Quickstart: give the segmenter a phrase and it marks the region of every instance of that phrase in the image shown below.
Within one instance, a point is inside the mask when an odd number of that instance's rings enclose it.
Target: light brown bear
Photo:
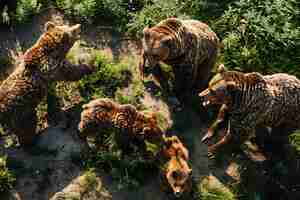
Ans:
[[[192,189],[192,170],[189,164],[189,152],[180,139],[176,136],[170,136],[168,137],[164,137],[164,141],[159,154],[159,158],[161,163],[161,168],[160,173],[162,180],[162,185],[163,190],[167,191],[171,191],[171,193],[177,197],[179,197],[190,193]]]
[[[0,86],[0,123],[6,128],[17,135],[20,143],[23,146],[27,146],[31,145],[36,135],[36,127],[37,123],[36,108],[43,98],[47,95],[49,82],[56,81],[70,81],[79,80],[83,75],[91,73],[93,69],[86,65],[81,65],[75,66],[65,60],[65,56],[78,38],[80,31],[80,24],[69,26],[66,25],[58,26],[51,22],[47,22],[45,25],[44,32],[35,44],[22,55],[18,60],[16,68],[12,73]]]

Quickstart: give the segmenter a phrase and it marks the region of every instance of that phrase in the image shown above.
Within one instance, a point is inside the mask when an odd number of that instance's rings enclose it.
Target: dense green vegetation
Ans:
[[[227,68],[243,71],[258,71],[263,73],[282,72],[292,73],[300,77],[300,4],[295,0],[226,0],[222,1],[214,0],[131,0],[57,0],[53,1],[45,0],[17,0],[6,3],[1,1],[0,8],[1,13],[0,23],[10,26],[15,26],[29,22],[33,16],[49,8],[54,7],[64,12],[66,16],[82,23],[93,24],[101,23],[109,25],[113,24],[116,30],[140,39],[143,27],[151,26],[168,17],[175,16],[184,19],[197,19],[208,23],[220,38],[223,44],[218,63],[224,63]],[[96,72],[71,86],[72,88],[60,88],[63,84],[56,85],[56,92],[61,92],[60,96],[66,101],[72,101],[73,92],[78,89],[84,103],[95,97],[106,97],[113,98],[121,103],[131,103],[142,109],[146,109],[138,102],[144,91],[143,85],[136,77],[134,66],[130,63],[109,60],[99,53],[92,52],[93,62],[96,68]],[[140,186],[145,180],[145,171],[154,171],[153,163],[134,153],[130,156],[124,156],[119,148],[115,143],[113,132],[108,132],[108,136],[99,140],[105,144],[103,149],[91,148],[96,152],[92,152],[86,163],[87,169],[102,169],[111,173],[119,188]],[[235,195],[226,191],[217,189],[207,189],[204,182],[200,187],[199,199],[236,199]],[[0,158],[0,192],[11,188],[15,177],[7,170],[5,158]],[[300,133],[297,132],[290,137],[291,143],[297,146],[300,153]],[[47,111],[46,104],[41,104],[39,110],[42,119]],[[67,55],[69,60],[76,60],[77,53]],[[123,95],[122,88],[128,87],[129,94]],[[7,65],[6,60],[0,60],[0,64]],[[90,144],[95,145],[100,141],[91,141]],[[39,120],[39,126],[43,128],[43,123]],[[4,70],[0,68],[0,74]]]
[[[227,67],[247,71],[276,72],[289,72],[299,75],[300,53],[299,5],[296,0],[267,0],[263,1],[259,0],[229,0],[220,2],[215,0],[211,1],[202,0],[198,1],[194,0],[168,0],[164,1],[152,0],[136,0],[132,1],[126,0],[56,0],[55,2],[43,0],[18,0],[13,6],[13,1],[7,5],[2,5],[2,23],[8,23],[15,22],[22,23],[27,21],[30,17],[51,6],[56,7],[64,11],[64,13],[83,22],[94,23],[100,19],[104,23],[108,21],[116,26],[113,26],[120,31],[129,33],[133,35],[140,36],[141,32],[145,26],[152,26],[167,17],[176,16],[182,18],[187,18],[198,19],[208,23],[218,35],[222,39],[224,47],[220,57],[220,62],[224,62]]]
[[[13,185],[15,181],[15,177],[11,171],[7,168],[6,157],[0,157],[0,194],[7,191],[12,188]]]
[[[91,75],[86,77],[80,81],[80,90],[84,93],[83,97],[90,97],[94,96],[103,97],[114,96],[118,88],[122,87],[126,87],[131,81],[132,75],[127,64],[123,63],[113,63],[107,60],[104,56],[100,54],[96,54],[94,64],[96,67],[96,72]]]

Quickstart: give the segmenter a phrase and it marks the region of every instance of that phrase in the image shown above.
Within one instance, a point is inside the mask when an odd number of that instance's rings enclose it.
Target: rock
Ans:
[[[230,163],[225,172],[226,172],[226,174],[236,181],[239,182],[241,181],[241,175],[239,169],[239,165],[235,162],[230,162]]]
[[[228,188],[222,183],[214,176],[212,175],[210,175],[208,176],[202,180],[198,186],[198,189],[200,193],[200,197],[204,199],[219,199],[234,200],[236,199],[235,195],[231,192],[229,188]]]
[[[111,200],[112,198],[111,194],[104,188],[101,180],[99,176],[98,178],[96,175],[97,174],[92,171],[88,171],[74,179],[74,180],[61,191],[56,193],[50,200],[59,200],[70,199],[91,200]]]
[[[53,127],[46,129],[38,138],[36,146],[40,149],[44,150],[48,152],[52,152],[56,153],[55,160],[69,160],[75,157],[80,157],[87,149],[88,148],[86,143],[85,143],[79,138],[77,130],[63,130],[62,128],[58,127]]]

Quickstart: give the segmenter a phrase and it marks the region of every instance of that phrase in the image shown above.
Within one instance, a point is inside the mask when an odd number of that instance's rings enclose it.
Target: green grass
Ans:
[[[289,140],[291,144],[295,145],[296,148],[299,155],[300,155],[300,130],[298,130],[293,133],[294,134],[289,135]]]
[[[94,56],[96,56],[94,64],[96,67],[96,72],[90,75],[83,78],[79,83],[79,88],[83,96],[88,100],[92,97],[113,97],[115,93],[119,88],[128,86],[132,78],[132,74],[129,67],[126,63],[115,63],[109,62],[107,58],[99,53]]]
[[[236,196],[225,186],[216,178],[212,176],[207,176],[209,177],[204,178],[201,183],[199,183],[197,187],[199,200],[237,200]]]
[[[140,98],[143,96],[144,92],[144,86],[141,81],[137,80],[133,80],[131,84],[128,88],[128,92],[126,94],[122,89],[118,89],[115,93],[115,99],[121,104],[130,104],[134,105],[138,107],[141,106]]]
[[[7,161],[6,157],[2,157],[4,156],[0,157],[0,193],[2,192],[6,192],[12,188],[16,180],[15,176],[7,167]]]
[[[29,21],[32,16],[40,12],[42,7],[42,5],[41,0],[18,0],[18,2],[16,10],[16,14],[15,16],[18,22],[24,22]]]

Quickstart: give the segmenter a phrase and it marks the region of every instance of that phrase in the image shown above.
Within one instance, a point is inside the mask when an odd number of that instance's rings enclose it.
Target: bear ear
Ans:
[[[217,69],[217,73],[222,73],[226,71],[226,69],[224,65],[225,64],[220,64]]]
[[[149,37],[150,35],[149,31],[149,27],[145,27],[143,30],[143,36],[145,37]]]
[[[46,32],[54,28],[55,28],[55,24],[52,22],[48,21],[48,23],[47,21],[44,27],[44,31]]]

